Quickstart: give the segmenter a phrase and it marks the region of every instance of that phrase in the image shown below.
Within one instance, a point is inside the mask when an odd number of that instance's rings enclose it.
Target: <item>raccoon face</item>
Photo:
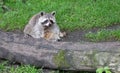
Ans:
[[[42,25],[42,26],[46,27],[50,27],[56,23],[55,14],[54,10],[53,12],[49,13],[42,12],[41,11],[39,20]]]

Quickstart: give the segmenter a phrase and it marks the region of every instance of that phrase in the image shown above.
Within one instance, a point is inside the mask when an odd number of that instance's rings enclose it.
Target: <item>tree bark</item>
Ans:
[[[72,70],[95,70],[96,68],[103,67],[107,66],[117,73],[119,73],[120,71],[120,42],[103,42],[99,43],[85,42],[75,42],[77,43],[69,42],[53,42],[47,41],[43,39],[34,39],[30,37],[28,38],[24,38],[23,34],[17,34],[10,32],[4,32],[0,31],[0,58],[4,58],[9,60],[12,61],[18,62],[24,64],[28,64],[33,65],[37,67],[44,67],[53,69]]]

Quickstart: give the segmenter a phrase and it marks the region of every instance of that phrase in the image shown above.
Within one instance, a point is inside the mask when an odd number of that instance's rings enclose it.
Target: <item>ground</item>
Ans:
[[[66,34],[67,32],[67,36],[62,39],[62,41],[71,42],[79,42],[84,41],[91,42],[95,40],[96,40],[94,36],[90,39],[95,39],[93,40],[88,39],[85,35],[88,34],[88,36],[90,32],[90,34],[93,33],[94,35],[98,33],[97,32],[104,30],[104,31],[108,31],[110,34],[111,31],[120,29],[120,25],[119,24],[115,24],[117,25],[107,27],[103,29],[97,28],[96,28],[89,30],[76,30],[71,32],[67,31]],[[106,38],[108,38],[112,36],[113,35],[102,38],[103,39],[105,40],[98,39],[98,40],[94,42],[113,42],[114,40],[114,42],[118,40],[114,38],[113,37],[109,39]],[[103,35],[101,34],[101,36],[105,36]]]
[[[71,32],[66,32],[67,34],[62,40],[62,41],[69,42],[74,42],[87,41],[84,37],[84,36],[87,31],[80,30],[76,30]]]

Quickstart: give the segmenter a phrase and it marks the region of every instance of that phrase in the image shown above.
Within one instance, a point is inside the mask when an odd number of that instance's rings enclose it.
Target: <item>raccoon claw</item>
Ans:
[[[24,38],[29,38],[29,35],[25,34],[24,33]]]

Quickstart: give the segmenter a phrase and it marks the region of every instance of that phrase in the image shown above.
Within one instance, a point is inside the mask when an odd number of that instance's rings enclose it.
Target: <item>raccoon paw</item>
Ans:
[[[25,34],[24,33],[24,38],[29,38],[30,36],[31,35]]]
[[[60,37],[65,37],[67,35],[66,32],[60,32],[60,36],[59,34]]]

